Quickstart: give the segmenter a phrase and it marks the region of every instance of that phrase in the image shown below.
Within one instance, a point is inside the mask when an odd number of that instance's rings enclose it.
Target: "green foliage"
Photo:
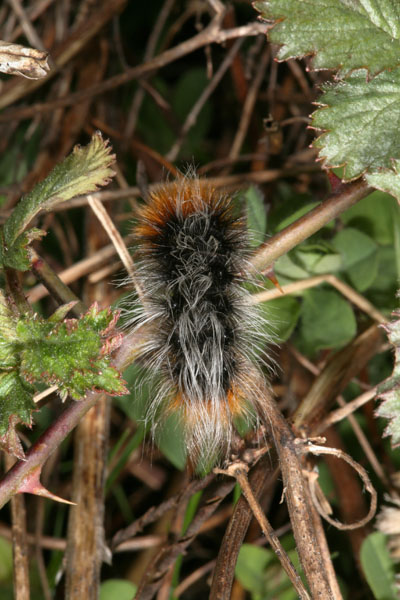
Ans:
[[[132,390],[130,394],[116,398],[115,402],[131,420],[143,427],[147,420],[147,413],[150,402],[155,392],[155,384],[154,373],[147,369],[140,367],[136,364],[131,364],[124,372],[124,377],[127,383],[128,388]],[[182,423],[176,415],[171,415],[163,421],[163,422],[156,432],[155,441],[162,452],[174,466],[180,470],[184,469],[186,462],[186,451],[183,443],[184,435]]]
[[[269,35],[271,42],[282,45],[277,56],[279,60],[308,55],[314,55],[313,64],[314,69],[340,69],[340,74],[344,75],[360,68],[367,68],[370,74],[374,75],[385,69],[392,69],[400,64],[400,4],[391,0],[382,0],[370,2],[339,0],[309,0],[302,2],[295,0],[271,0],[255,2],[255,6],[261,13],[264,18],[278,21]]]
[[[301,309],[299,302],[294,298],[290,296],[279,298],[261,303],[260,308],[268,335],[272,336],[277,343],[281,343],[289,339],[298,321],[300,315]]]
[[[390,193],[400,202],[400,179],[399,175],[400,165],[400,160],[391,158],[390,161],[392,169],[383,169],[376,173],[371,173],[367,174],[367,180],[370,185],[380,190]]]
[[[301,314],[299,346],[308,354],[314,354],[319,350],[326,348],[338,348],[350,342],[355,335],[357,327],[353,310],[349,303],[336,291],[327,289],[314,288],[304,292]]]
[[[57,165],[44,181],[38,183],[28,195],[21,199],[4,225],[2,233],[2,242],[0,248],[0,262],[5,266],[24,271],[28,269],[30,264],[27,247],[32,240],[40,238],[44,233],[34,228],[25,233],[26,227],[39,212],[51,210],[55,205],[70,199],[78,195],[90,193],[107,183],[114,174],[110,166],[114,160],[114,156],[110,152],[110,147],[103,140],[100,133],[96,133],[89,144],[85,147],[76,146],[71,154],[61,163]]]
[[[95,304],[79,319],[62,320],[65,310],[60,310],[48,320],[36,315],[24,315],[17,317],[12,314],[3,295],[0,295],[0,443],[9,451],[18,456],[22,456],[22,450],[15,432],[16,423],[30,425],[32,412],[35,408],[32,398],[34,391],[33,382],[49,385],[56,384],[61,397],[65,397],[69,394],[76,399],[82,398],[88,390],[104,391],[116,395],[126,393],[126,389],[118,371],[110,365],[110,355],[121,343],[121,335],[112,331],[119,314],[113,315],[109,309],[100,311]]]
[[[256,247],[265,241],[265,236],[267,224],[267,220],[263,195],[255,186],[251,186],[243,193],[243,198],[245,202],[247,210],[247,225],[251,236],[250,238],[250,242],[253,247]]]
[[[281,568],[278,560],[272,550],[249,544],[243,544],[239,552],[235,572],[237,578],[245,589],[250,592],[252,600],[265,600],[268,598],[279,598],[281,600],[294,600],[298,597],[287,575]],[[292,538],[288,537],[283,540],[284,546],[291,560],[298,570],[299,564],[297,554],[293,549],[293,543]]]
[[[392,376],[385,380],[379,389],[379,397],[383,400],[377,411],[377,415],[390,420],[385,430],[385,435],[391,436],[393,446],[400,446],[400,309],[393,314],[398,318],[394,321],[385,325],[384,327],[391,343],[394,347],[395,351],[395,362]]]
[[[377,245],[372,238],[354,228],[348,227],[339,232],[332,240],[333,246],[340,252],[342,259],[342,269],[346,271],[352,285],[360,291],[364,291],[371,285],[375,278],[377,273]]]
[[[364,171],[372,172],[382,168],[392,168],[392,159],[400,155],[400,143],[394,123],[398,121],[400,114],[400,69],[396,69],[392,72],[384,71],[368,82],[365,69],[354,72],[344,81],[336,84],[330,84],[323,87],[324,92],[318,103],[323,106],[313,114],[313,127],[327,131],[316,140],[315,146],[321,149],[321,154],[328,166],[344,166],[344,179],[350,179],[360,176]],[[374,179],[381,182],[380,188],[388,190],[389,179],[386,171],[385,175],[375,176],[370,181],[372,185]]]
[[[100,591],[99,600],[132,600],[137,590],[137,586],[130,582],[126,580],[120,579],[110,579],[101,583]]]
[[[367,536],[361,547],[360,556],[361,564],[366,578],[376,600],[394,600],[399,597],[395,587],[395,569],[387,547],[386,537],[381,532],[374,532]]]
[[[397,124],[400,112],[399,96],[400,74],[400,5],[392,0],[383,0],[378,3],[342,0],[310,0],[304,3],[293,0],[271,0],[256,2],[255,6],[265,18],[275,23],[268,34],[271,41],[281,46],[277,56],[281,60],[313,54],[314,69],[334,69],[339,72],[335,82],[324,86],[319,108],[313,115],[312,127],[325,131],[315,142],[327,167],[343,167],[343,179],[352,179],[366,173],[369,183],[400,198],[400,188],[398,174],[398,161],[400,157],[400,145],[397,132]]]
[[[394,213],[398,213],[398,206],[394,198],[383,192],[376,191],[361,200],[341,215],[341,222],[350,227],[356,228],[360,231],[371,237],[377,244],[384,245],[392,245],[394,240],[394,228],[396,225],[393,218]]]
[[[3,537],[0,537],[0,581],[1,583],[13,580],[12,579],[13,568],[12,557],[12,547],[11,542]]]
[[[79,319],[71,319],[57,323],[39,318],[23,318],[19,320],[16,330],[21,363],[21,374],[29,381],[41,381],[49,385],[56,384],[62,397],[69,395],[77,400],[83,397],[87,390],[102,391],[117,395],[127,392],[117,370],[109,365],[109,357],[112,351],[117,348],[121,341],[121,335],[108,336],[109,332],[115,323],[115,317],[109,309],[99,311],[97,305],[93,305],[86,314]]]

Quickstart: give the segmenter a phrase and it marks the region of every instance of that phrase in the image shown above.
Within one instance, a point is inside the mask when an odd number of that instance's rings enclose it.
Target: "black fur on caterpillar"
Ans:
[[[162,415],[177,412],[183,423],[188,456],[195,467],[202,469],[226,457],[230,447],[235,418],[242,417],[256,426],[264,416],[263,401],[268,387],[259,365],[260,347],[265,344],[266,338],[257,307],[250,303],[250,293],[242,286],[250,278],[248,234],[245,219],[237,215],[231,198],[218,192],[207,182],[194,178],[183,178],[161,186],[150,194],[145,205],[140,208],[135,234],[137,244],[135,255],[142,304],[135,312],[132,322],[144,331],[140,352],[140,361],[153,372],[155,389],[148,413],[154,433]]]

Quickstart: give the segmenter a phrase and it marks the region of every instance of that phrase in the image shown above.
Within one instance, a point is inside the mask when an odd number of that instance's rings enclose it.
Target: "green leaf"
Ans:
[[[300,328],[300,338],[299,342],[303,350],[309,354],[314,354],[319,350],[327,348],[338,348],[350,342],[356,333],[356,320],[351,306],[337,291],[316,288],[304,291]]]
[[[255,248],[265,241],[265,236],[267,224],[266,208],[265,208],[263,195],[257,187],[251,186],[244,192],[243,197],[246,204],[247,212],[247,226],[250,233],[250,245]]]
[[[132,600],[137,590],[137,586],[129,581],[121,579],[109,579],[101,584],[100,589],[100,593],[99,600]]]
[[[60,323],[45,320],[39,317],[24,317],[19,320],[16,327],[21,362],[20,373],[29,382],[39,381],[51,385],[56,384],[62,397],[69,394],[77,400],[83,397],[88,390],[103,391],[113,395],[125,394],[127,391],[118,371],[110,365],[111,352],[121,343],[121,335],[110,333],[117,317],[108,310],[99,311],[97,305],[93,305],[86,314],[79,319],[70,319]]]
[[[384,435],[392,437],[392,444],[395,448],[400,445],[400,310],[396,310],[394,314],[398,319],[383,326],[387,333],[389,340],[395,349],[395,359],[393,372],[391,376],[380,385],[379,390],[379,397],[383,400],[375,413],[379,416],[390,420],[385,430]]]
[[[325,131],[313,144],[320,149],[322,157],[328,167],[344,166],[344,179],[354,179],[366,171],[373,172],[383,168],[391,169],[394,165],[397,169],[397,163],[392,160],[400,155],[400,138],[394,124],[400,120],[400,68],[389,72],[382,72],[371,81],[367,81],[365,70],[356,71],[344,81],[333,85],[324,85],[324,93],[318,103],[324,106],[313,114],[313,127]],[[393,180],[390,180],[390,189],[394,189]]]
[[[130,419],[137,423],[145,421],[150,399],[154,393],[154,377],[150,370],[133,363],[124,371],[123,376],[129,390],[132,390],[130,394],[115,398],[116,404],[121,408]]]
[[[340,254],[334,252],[334,248],[330,245],[322,243],[317,244],[304,244],[298,247],[294,252],[293,257],[296,263],[305,268],[308,273],[312,275],[323,274],[338,270],[340,268],[342,261]]]
[[[248,544],[242,544],[239,553],[235,570],[235,575],[245,589],[255,594],[263,594],[266,590],[266,579],[265,572],[266,568],[274,559],[274,555],[271,550]]]
[[[8,252],[15,243],[17,239],[24,231],[29,223],[36,215],[41,210],[49,211],[57,204],[70,199],[75,196],[89,193],[108,183],[110,179],[114,174],[110,166],[115,161],[107,142],[103,141],[100,133],[96,133],[89,144],[84,147],[76,146],[71,154],[61,163],[55,167],[46,179],[36,185],[31,192],[20,201],[7,221],[4,226],[4,241]]]
[[[371,256],[359,262],[355,265],[348,268],[347,272],[350,282],[358,291],[363,292],[370,288],[374,282],[378,274],[379,256],[376,250]]]
[[[392,169],[383,169],[377,172],[367,174],[366,178],[370,185],[390,194],[396,198],[400,202],[400,159],[392,159]]]
[[[9,248],[3,243],[0,244],[0,263],[1,265],[23,271],[29,270],[31,264],[28,252],[28,247],[32,241],[41,239],[46,233],[45,231],[33,228],[19,235],[13,244]]]
[[[299,302],[294,298],[290,296],[284,296],[284,297],[261,303],[260,308],[264,322],[269,334],[273,333],[273,338],[277,343],[281,343],[287,340],[293,331],[299,319],[301,308]]]
[[[157,445],[161,451],[176,468],[180,470],[184,470],[186,463],[186,457],[187,455],[184,443],[184,435],[183,426],[176,414],[171,414],[163,420],[156,432],[156,441]]]
[[[398,206],[395,200],[389,195],[380,191],[376,191],[359,201],[353,206],[344,212],[340,218],[342,223],[355,228],[370,236],[379,244],[386,245],[393,244],[394,239],[393,222],[393,210],[398,211]]]
[[[16,429],[16,425],[20,423],[27,426],[31,426],[32,411],[36,408],[32,399],[34,388],[21,378],[15,370],[8,372],[0,372],[0,445],[5,451],[18,457],[23,458],[24,454]]]
[[[12,545],[10,541],[3,537],[0,537],[0,582],[12,581],[13,567],[12,549]]]
[[[313,65],[314,69],[339,69],[342,76],[358,68],[368,68],[369,73],[374,75],[385,69],[392,69],[400,64],[400,4],[392,0],[374,0],[367,2],[360,0],[271,0],[255,2],[255,6],[266,19],[276,21],[269,33],[270,42],[282,45],[277,56],[279,60],[314,54]]]
[[[238,557],[235,571],[235,575],[245,589],[251,592],[251,597],[255,600],[264,600],[275,598],[282,600],[295,600],[298,596],[285,572],[278,561],[272,550],[248,544],[242,544]],[[292,540],[286,538],[282,540],[282,544],[290,559],[298,571],[299,567],[299,561],[296,551],[288,548],[288,543],[292,546]]]
[[[387,546],[386,537],[380,531],[369,534],[363,542],[361,547],[360,556],[361,564],[366,578],[376,600],[396,600],[398,595],[395,589],[395,570]]]
[[[339,251],[342,257],[342,265],[354,287],[360,291],[366,290],[373,282],[377,274],[378,262],[377,244],[370,237],[358,230],[348,227],[337,234],[332,241],[333,246]]]
[[[329,244],[324,243],[314,244],[301,244],[296,249],[281,257],[275,262],[274,269],[276,273],[289,279],[305,279],[313,275],[323,274],[337,271],[341,266],[342,262],[341,255]]]
[[[277,260],[274,265],[274,270],[277,275],[283,276],[289,280],[305,279],[309,277],[310,275],[303,265],[300,266],[296,256],[296,250],[284,255]],[[279,277],[279,281],[281,282],[281,277]]]

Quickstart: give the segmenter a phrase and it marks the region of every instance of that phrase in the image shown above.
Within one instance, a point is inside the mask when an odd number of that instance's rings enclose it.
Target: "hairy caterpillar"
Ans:
[[[256,425],[263,412],[263,399],[267,386],[258,364],[259,344],[265,340],[257,308],[249,302],[250,293],[241,285],[249,279],[249,246],[245,219],[236,215],[232,199],[216,191],[207,182],[183,177],[172,183],[158,186],[140,209],[135,233],[137,248],[135,256],[138,269],[138,280],[142,293],[142,305],[136,312],[133,320],[136,327],[144,327],[144,340],[141,349],[141,361],[155,373],[155,390],[147,417],[156,424],[159,413],[177,412],[184,424],[186,446],[192,463],[203,469],[225,456],[230,446],[235,421],[239,416]]]

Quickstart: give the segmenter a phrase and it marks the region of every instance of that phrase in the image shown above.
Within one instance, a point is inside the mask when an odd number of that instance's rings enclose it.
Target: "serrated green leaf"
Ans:
[[[385,69],[392,69],[400,64],[400,4],[392,0],[371,0],[367,2],[360,0],[270,0],[256,2],[255,6],[266,19],[276,21],[269,35],[270,42],[282,45],[278,53],[279,61],[314,54],[313,65],[315,69],[338,69],[344,75],[356,69],[365,68],[373,75]]]
[[[32,411],[35,410],[35,405],[32,399],[34,388],[21,378],[17,372],[15,370],[8,372],[0,372],[0,446],[6,451],[20,458],[24,456],[23,450],[15,428],[18,423],[30,426],[31,422]]]
[[[23,271],[30,269],[31,264],[28,253],[28,247],[32,241],[41,239],[46,233],[45,231],[33,228],[19,235],[15,241],[11,246],[1,243],[0,246],[0,265]]]
[[[96,133],[89,144],[84,147],[76,146],[67,158],[53,169],[46,179],[36,185],[30,193],[19,202],[4,226],[4,239],[5,245],[9,251],[37,213],[42,210],[48,211],[58,204],[76,196],[92,192],[107,183],[114,174],[110,166],[114,160],[114,156],[110,152],[110,147],[103,140],[100,133]]]
[[[396,600],[398,597],[395,587],[395,569],[387,547],[386,537],[380,532],[373,532],[363,541],[360,552],[360,558],[362,567],[366,578],[376,600]]]
[[[114,367],[110,366],[110,354],[118,345],[121,339],[119,335],[108,336],[110,327],[115,323],[116,317],[108,310],[99,311],[95,304],[88,312],[79,319],[72,319],[59,323],[45,320],[37,316],[33,319],[24,317],[19,320],[16,327],[21,365],[20,370],[22,376],[28,381],[40,381],[50,385],[56,384],[62,396],[69,394],[76,399],[82,398],[88,390],[104,391],[109,394],[118,395],[127,392],[118,372]]]
[[[379,416],[390,420],[385,430],[385,435],[392,437],[392,445],[395,447],[400,445],[400,310],[396,310],[394,314],[398,318],[394,321],[385,325],[384,327],[387,333],[389,340],[394,347],[395,351],[395,359],[393,372],[391,376],[383,382],[379,388],[378,397],[383,400],[375,413]]]
[[[400,156],[400,138],[394,124],[400,120],[400,68],[381,73],[368,83],[364,70],[356,71],[344,81],[336,84],[323,86],[324,92],[318,104],[324,105],[313,114],[313,127],[325,131],[313,144],[321,150],[321,156],[328,167],[344,166],[344,179],[353,179],[367,171],[371,173],[383,168],[392,168],[394,158]]]
[[[340,294],[333,290],[328,290],[315,288],[304,291],[301,315],[299,344],[306,353],[313,354],[319,350],[328,348],[335,349],[349,343],[356,333],[356,320],[351,306]]]
[[[392,159],[392,169],[386,168],[374,173],[367,173],[366,178],[370,185],[390,194],[400,202],[400,159]]]
[[[266,210],[265,208],[263,196],[258,188],[254,186],[251,186],[244,192],[243,197],[246,205],[247,213],[247,226],[250,233],[250,245],[256,247],[264,242],[267,224]]]

